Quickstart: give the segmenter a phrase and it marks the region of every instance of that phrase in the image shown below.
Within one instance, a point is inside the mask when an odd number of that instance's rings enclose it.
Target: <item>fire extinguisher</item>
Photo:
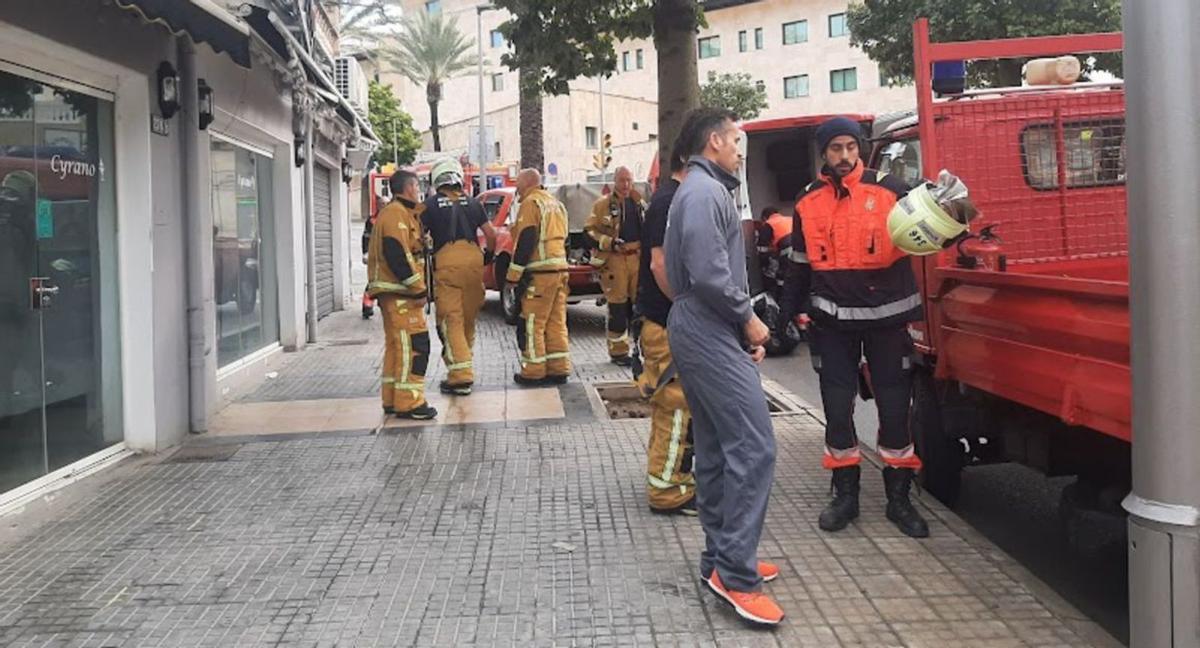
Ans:
[[[1002,239],[992,231],[998,226],[994,224],[985,227],[977,234],[968,235],[957,243],[957,264],[961,267],[969,269],[980,269],[998,272],[1005,272],[1007,268],[1007,257],[1002,252]]]

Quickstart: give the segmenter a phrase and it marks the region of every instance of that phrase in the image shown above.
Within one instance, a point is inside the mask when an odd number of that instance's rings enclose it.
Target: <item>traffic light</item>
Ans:
[[[612,149],[612,137],[610,133],[605,133],[603,137],[601,150],[604,155],[611,157]]]
[[[606,170],[612,162],[612,138],[611,134],[605,133],[602,138],[601,147],[599,152],[593,155],[593,163],[596,169],[602,171]]]

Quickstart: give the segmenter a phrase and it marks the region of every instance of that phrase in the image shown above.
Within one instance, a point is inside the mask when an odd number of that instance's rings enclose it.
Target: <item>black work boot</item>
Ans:
[[[858,465],[846,467],[837,468],[832,471],[832,484],[836,495],[833,499],[821,513],[819,517],[819,526],[822,530],[830,532],[842,530],[859,515],[859,483],[861,471]]]
[[[928,537],[929,533],[928,525],[910,501],[909,495],[910,485],[916,475],[912,469],[902,468],[884,467],[883,474],[887,499],[886,517],[896,525],[905,535],[916,538]]]

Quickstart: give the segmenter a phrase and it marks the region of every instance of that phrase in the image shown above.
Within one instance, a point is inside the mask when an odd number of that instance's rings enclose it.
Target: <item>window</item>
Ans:
[[[622,54],[622,70],[626,72],[630,71],[631,67],[630,63],[631,61],[631,53],[627,51]]]
[[[783,45],[791,45],[807,42],[808,38],[808,26],[806,20],[802,20],[783,24]]]
[[[506,46],[506,43],[503,34],[498,30],[491,30],[491,48],[502,48]]]
[[[834,70],[830,72],[830,82],[831,92],[836,93],[852,91],[857,89],[857,79],[856,68],[848,68],[844,69]]]
[[[211,206],[213,214],[214,286],[216,302],[217,365],[225,366],[279,340],[278,295],[274,254],[273,166],[270,158],[213,138],[211,142]]]
[[[636,66],[638,70],[644,69],[644,52],[641,48],[636,51]]]
[[[495,92],[504,91],[504,77],[502,73],[491,74],[491,79],[492,91]]]
[[[637,122],[633,122],[632,125],[632,130],[634,131],[638,131],[639,129],[639,123]]]
[[[585,132],[586,148],[593,150],[598,149],[598,129],[595,127],[585,127]]]
[[[891,142],[883,148],[877,163],[880,176],[887,174],[895,176],[902,180],[909,186],[915,186],[921,179],[921,172],[920,141],[915,138],[908,140]]]
[[[831,38],[849,36],[849,29],[846,20],[846,13],[839,13],[828,16],[829,35]]]
[[[745,29],[738,32],[738,46],[739,52],[745,53],[748,49],[748,33]]]
[[[432,15],[436,15],[441,13],[441,0],[429,0],[425,2],[425,9],[427,14]]]
[[[711,36],[713,37],[700,38],[698,42],[698,57],[701,59],[711,58],[720,56],[720,41],[719,36]]]
[[[764,32],[763,28],[757,28],[754,30],[755,48],[756,50],[760,50],[764,49]]]
[[[809,79],[808,75],[798,75],[784,78],[784,95],[787,99],[804,97],[809,96]]]
[[[756,90],[760,92],[764,92],[766,88],[766,83],[762,80],[756,80],[755,83]]]
[[[497,195],[492,195],[485,197],[482,203],[489,222],[493,222],[498,214],[503,204],[504,198],[504,194]]]
[[[899,84],[892,78],[887,75],[881,68],[879,71],[879,83],[880,87],[893,87]]]
[[[1123,121],[1119,119],[1066,123],[1063,129],[1067,188],[1091,187],[1124,184],[1126,176],[1126,159]],[[1051,123],[1026,127],[1021,136],[1021,148],[1026,182],[1035,189],[1058,189],[1059,163],[1056,147],[1056,129]]]
[[[498,141],[494,143],[494,158],[492,159],[498,160],[502,160],[501,151],[501,145]]]

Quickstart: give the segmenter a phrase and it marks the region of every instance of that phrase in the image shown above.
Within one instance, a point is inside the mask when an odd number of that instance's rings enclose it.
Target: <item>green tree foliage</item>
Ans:
[[[442,98],[442,87],[445,82],[462,74],[476,65],[478,59],[470,52],[476,44],[458,29],[454,22],[443,15],[420,12],[405,22],[397,32],[394,41],[381,52],[382,57],[397,71],[418,85],[423,85],[426,90],[426,99],[430,109],[430,127],[435,151],[441,151],[440,126],[438,115],[438,105]]]
[[[909,82],[913,79],[912,24],[919,15],[930,18],[931,41],[943,42],[1099,32],[1121,31],[1121,4],[1119,0],[862,0],[850,8],[848,16],[852,45],[860,47],[878,64],[883,75],[895,82]],[[1022,60],[972,62],[969,69],[972,83],[994,86],[1020,85]],[[1095,57],[1095,68],[1120,73],[1120,63],[1118,54],[1102,54]]]
[[[707,77],[707,82],[700,87],[700,101],[703,106],[728,109],[738,115],[739,119],[748,120],[756,118],[768,105],[766,91],[757,87],[751,75],[746,73],[723,73],[718,76],[716,72],[710,71]]]
[[[695,32],[703,17],[697,0],[494,0],[494,4],[508,11],[511,17],[499,28],[513,48],[500,61],[512,70],[523,70],[523,76],[547,94],[558,95],[569,93],[569,83],[574,79],[610,75],[617,67],[616,42],[654,37],[659,63],[659,126],[660,158],[665,155],[678,132],[687,111],[699,105],[699,92],[696,71]]]
[[[413,126],[412,117],[401,109],[400,103],[392,92],[391,86],[372,81],[369,87],[369,121],[373,129],[382,141],[382,147],[375,152],[375,160],[381,163],[394,162],[401,165],[410,164],[414,159],[422,144],[420,136]]]

